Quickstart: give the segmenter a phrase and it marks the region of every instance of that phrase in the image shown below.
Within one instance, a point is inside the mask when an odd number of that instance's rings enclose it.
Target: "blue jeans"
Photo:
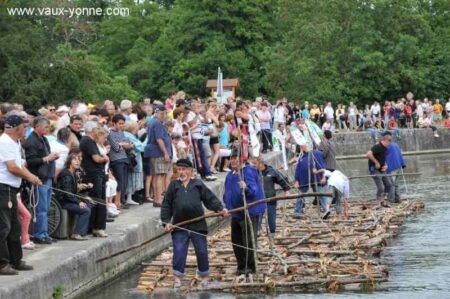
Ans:
[[[276,232],[276,225],[277,207],[277,203],[275,202],[276,203],[271,203],[267,204],[267,211],[269,230],[271,234],[272,232],[272,234]]]
[[[179,277],[184,276],[184,273],[189,245],[189,240],[193,244],[197,260],[198,268],[197,274],[201,277],[205,277],[209,276],[209,266],[207,246],[207,240],[206,236],[197,234],[182,230],[177,230],[172,233],[173,251],[173,258],[172,262],[173,266],[173,275]]]
[[[76,223],[75,230],[74,228],[73,234],[77,234],[83,236],[87,235],[89,225],[90,221],[91,208],[87,205],[87,207],[85,208],[80,208],[79,204],[75,203],[64,203],[63,208],[79,216]]]
[[[305,204],[305,200],[304,197],[299,197],[297,200],[296,205],[294,209],[294,213],[297,214],[303,214],[303,209]],[[319,199],[320,206],[323,208],[330,202],[330,199],[322,195]],[[324,192],[326,187],[318,185],[316,189],[316,184],[312,183],[311,188],[313,192]],[[303,187],[298,190],[302,193],[308,192],[307,191],[309,190],[309,186],[305,186],[307,187]]]
[[[203,147],[203,139],[198,139],[198,140],[193,141],[197,143],[198,150],[199,152],[199,156],[200,162],[202,166],[199,170],[200,173],[202,178],[209,176],[212,174],[210,169],[206,154]]]
[[[50,206],[52,190],[52,179],[48,178],[47,180],[43,181],[42,185],[35,187],[37,188],[36,196],[37,205],[36,208],[36,222],[34,226],[34,232],[33,237],[39,239],[44,239],[49,237],[48,232],[48,217],[47,217]]]

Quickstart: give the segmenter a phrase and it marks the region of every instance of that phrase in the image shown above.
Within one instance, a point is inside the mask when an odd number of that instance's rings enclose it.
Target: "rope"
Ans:
[[[30,204],[33,210],[33,223],[36,223],[37,221],[36,213],[36,209],[39,203],[39,192],[37,191],[35,191],[35,187],[37,190],[38,186],[31,185],[30,196]],[[47,185],[43,185],[41,186],[45,186]]]

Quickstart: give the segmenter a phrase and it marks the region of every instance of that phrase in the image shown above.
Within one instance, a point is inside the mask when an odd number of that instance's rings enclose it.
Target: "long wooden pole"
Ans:
[[[300,197],[314,197],[318,196],[333,197],[332,193],[316,192],[309,193],[300,193],[281,196],[277,196],[252,202],[247,204],[247,209],[259,204],[275,202],[281,200],[285,200],[296,199]],[[175,226],[181,226],[193,223],[209,218],[215,217],[222,216],[222,213],[217,213],[209,213],[192,219],[177,223]],[[228,213],[237,213],[246,210],[245,206],[229,210]]]
[[[330,197],[333,195],[330,193],[321,193],[315,192],[313,193],[302,193],[294,194],[286,196],[277,196],[269,198],[256,201],[248,204],[247,209],[256,205],[264,203],[275,202],[279,200],[284,200],[295,199],[299,197],[324,196]],[[111,255],[101,258],[96,261],[98,263],[109,259],[127,252],[131,250],[136,249],[154,241],[168,234],[168,232],[164,232],[141,243],[126,248]],[[192,219],[177,223],[173,226],[177,227],[185,225],[194,223],[205,219],[210,218],[222,216],[222,213],[217,213],[209,213],[202,216],[198,217]],[[235,213],[244,211],[247,208],[243,207],[239,207],[228,211],[230,213]]]

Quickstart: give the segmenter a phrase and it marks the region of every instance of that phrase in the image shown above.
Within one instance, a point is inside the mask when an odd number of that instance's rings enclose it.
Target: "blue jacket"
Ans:
[[[233,171],[227,174],[225,181],[225,191],[223,196],[223,200],[227,209],[229,210],[243,206],[244,206],[244,203],[241,190],[239,186],[240,174]],[[245,190],[247,204],[265,198],[264,193],[257,169],[250,165],[246,165],[243,169],[243,177],[247,186]],[[263,214],[267,206],[266,202],[254,206],[249,209],[249,213],[251,217]],[[232,218],[244,218],[244,211],[239,213],[232,213]]]
[[[393,142],[391,142],[391,143],[387,149],[386,156],[386,162],[388,166],[387,173],[391,173],[393,171],[406,167],[406,162],[403,158],[400,147],[399,147],[397,143]]]
[[[295,180],[299,183],[301,192],[305,192],[308,190],[308,186],[303,186],[305,185],[312,184],[320,181],[322,175],[314,175],[313,170],[314,166],[317,170],[321,169],[326,168],[326,163],[321,152],[317,150],[313,150],[312,152],[303,153],[303,155],[299,160],[296,168],[295,175]]]

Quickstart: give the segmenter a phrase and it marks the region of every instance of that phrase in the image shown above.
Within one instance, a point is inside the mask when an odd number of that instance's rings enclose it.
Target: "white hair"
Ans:
[[[91,133],[94,129],[98,127],[98,122],[94,121],[87,121],[84,126],[85,133]]]

